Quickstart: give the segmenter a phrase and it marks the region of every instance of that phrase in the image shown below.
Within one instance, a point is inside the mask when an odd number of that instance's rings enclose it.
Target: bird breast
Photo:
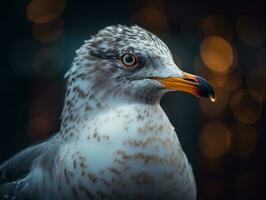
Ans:
[[[173,127],[165,114],[159,105],[153,105],[133,104],[131,105],[118,106],[98,115],[92,120],[85,122],[79,126],[78,136],[74,139],[61,147],[59,163],[61,167],[58,171],[58,179],[69,188],[72,196],[80,195],[89,196],[106,195],[110,198],[114,195],[120,195],[119,197],[126,199],[130,196],[137,195],[144,198],[153,196],[157,198],[163,195],[167,197],[175,196],[178,189],[182,194],[187,192],[193,183],[193,176],[185,155],[183,152]],[[186,189],[179,189],[184,187]]]

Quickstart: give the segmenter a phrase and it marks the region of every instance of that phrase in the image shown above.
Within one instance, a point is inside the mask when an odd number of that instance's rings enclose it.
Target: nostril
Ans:
[[[183,79],[191,82],[197,83],[196,80],[189,78],[185,78]]]

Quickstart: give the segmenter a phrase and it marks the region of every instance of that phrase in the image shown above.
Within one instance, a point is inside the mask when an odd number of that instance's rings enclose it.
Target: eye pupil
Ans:
[[[132,63],[134,60],[133,56],[129,55],[126,55],[125,58],[126,63]]]
[[[137,62],[137,60],[135,56],[129,53],[123,55],[121,61],[122,59],[122,62],[125,66],[130,67],[134,66]]]

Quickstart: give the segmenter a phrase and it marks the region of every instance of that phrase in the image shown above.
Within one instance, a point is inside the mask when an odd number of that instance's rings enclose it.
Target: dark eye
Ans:
[[[137,63],[137,59],[133,54],[127,53],[125,54],[121,57],[121,59],[122,63],[127,67],[132,67],[136,65]]]

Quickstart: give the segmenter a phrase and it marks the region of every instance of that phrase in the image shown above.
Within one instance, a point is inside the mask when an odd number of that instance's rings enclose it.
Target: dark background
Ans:
[[[217,102],[213,104],[187,94],[175,93],[167,94],[162,100],[162,105],[176,129],[181,143],[193,167],[196,178],[198,193],[198,199],[204,200],[213,199],[235,199],[239,200],[250,199],[266,199],[265,192],[266,114],[265,110],[266,54],[265,6],[262,1],[191,1],[157,0],[118,1],[46,0],[17,0],[6,3],[1,2],[0,34],[1,38],[0,56],[0,125],[1,129],[0,152],[0,160],[3,161],[21,149],[54,133],[59,129],[60,123],[59,119],[63,104],[65,87],[64,74],[69,67],[75,55],[75,50],[80,47],[83,41],[105,26],[119,23],[127,25],[137,24],[160,36],[167,44],[175,55],[176,62],[186,71],[202,75],[213,84],[217,95]],[[232,55],[233,63],[229,62]]]

